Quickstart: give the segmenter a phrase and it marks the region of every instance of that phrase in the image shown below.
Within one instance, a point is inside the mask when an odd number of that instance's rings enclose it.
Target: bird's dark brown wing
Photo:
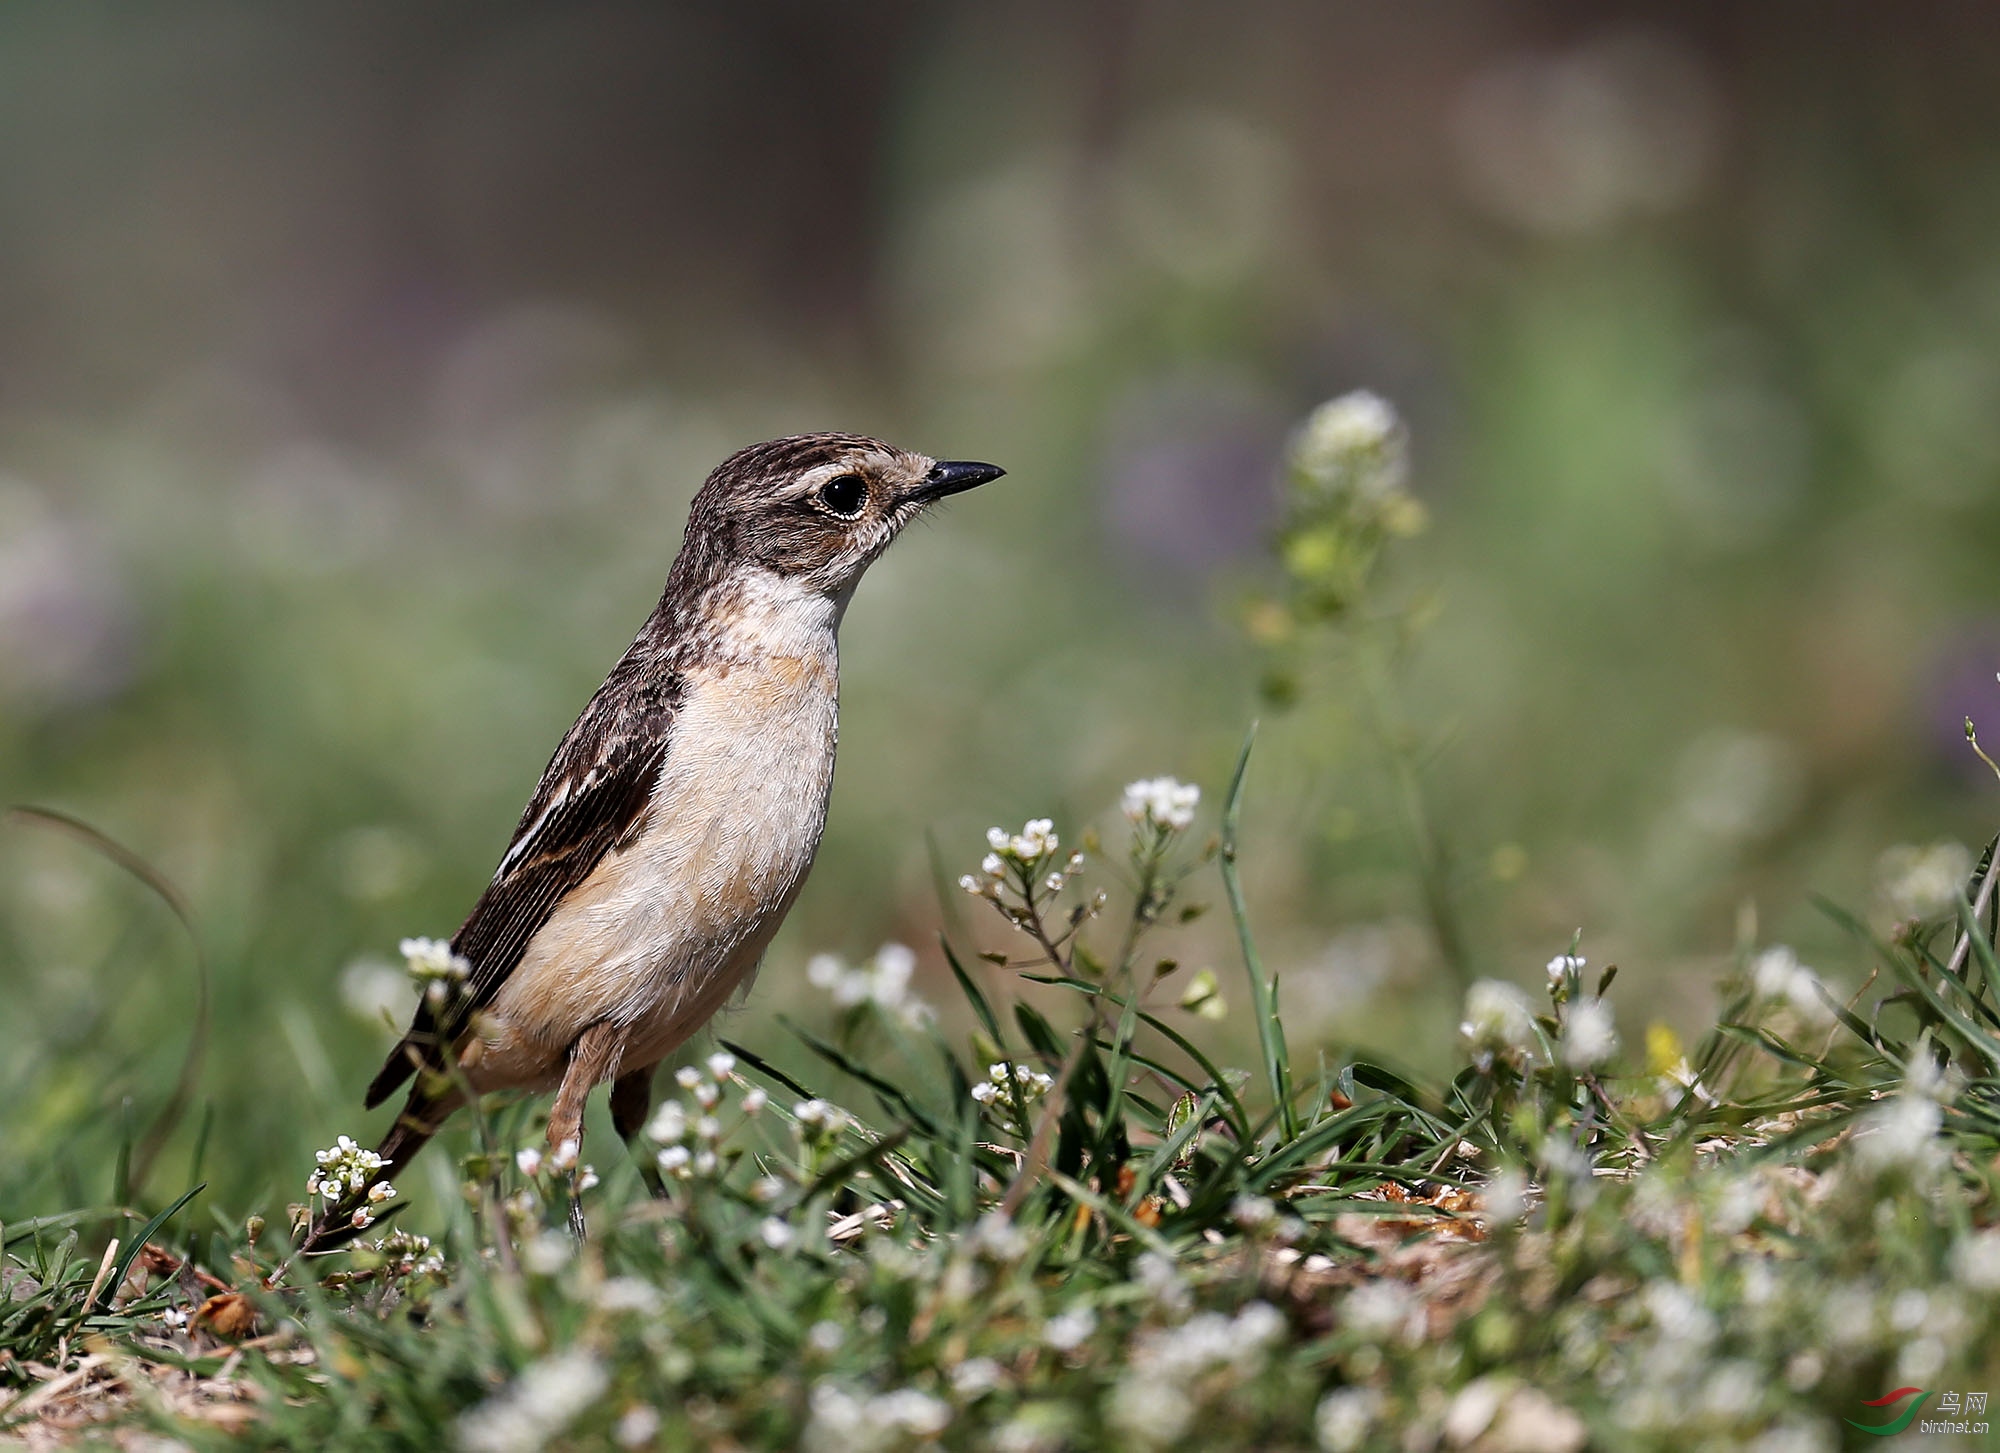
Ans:
[[[642,819],[666,753],[679,695],[677,678],[628,655],[596,695],[556,751],[493,878],[451,943],[472,966],[461,992],[439,1011],[426,1001],[419,1005],[413,1024],[367,1090],[365,1105],[374,1109],[422,1064],[435,1063],[441,1046],[452,1043],[476,1011],[490,1002],[561,900],[588,877],[606,853],[626,839]]]

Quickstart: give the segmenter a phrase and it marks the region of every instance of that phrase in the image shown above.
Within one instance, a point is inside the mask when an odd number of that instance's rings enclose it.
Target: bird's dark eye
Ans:
[[[822,505],[832,514],[845,518],[853,518],[859,514],[868,499],[866,482],[857,474],[844,474],[829,480],[820,490],[819,498]]]

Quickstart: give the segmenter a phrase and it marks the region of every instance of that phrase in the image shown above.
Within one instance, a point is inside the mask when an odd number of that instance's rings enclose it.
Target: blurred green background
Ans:
[[[1968,5],[1061,4],[15,6],[0,16],[0,798],[73,811],[131,846],[187,891],[215,962],[215,1032],[198,1091],[218,1115],[209,1169],[222,1204],[299,1195],[309,1146],[366,1130],[357,1096],[389,1038],[370,1006],[397,993],[396,940],[451,931],[482,886],[551,747],[654,601],[700,477],[739,444],[809,428],[855,429],[1011,471],[903,542],[872,573],[847,619],[841,767],[821,861],[732,1036],[785,1057],[773,1010],[828,1016],[800,972],[809,953],[917,945],[919,991],[944,1001],[939,904],[926,834],[952,875],[975,862],[987,824],[1112,825],[1122,783],[1167,771],[1220,791],[1248,721],[1265,718],[1247,804],[1246,882],[1296,1041],[1357,1044],[1426,1069],[1451,1055],[1459,987],[1441,968],[1383,753],[1333,641],[1289,711],[1262,704],[1243,603],[1272,578],[1277,466],[1291,429],[1323,397],[1367,385],[1405,411],[1431,531],[1395,550],[1384,589],[1435,602],[1402,684],[1474,971],[1530,980],[1579,926],[1592,963],[1620,962],[1622,1027],[1701,1024],[1739,936],[1787,939],[1838,983],[1861,967],[1807,900],[1817,890],[1888,922],[1878,857],[1896,842],[1981,841],[2000,791],[1963,745],[1965,714],[2000,725],[2000,260],[2000,15]],[[194,1019],[193,968],[164,911],[68,840],[14,824],[0,831],[0,1216],[100,1198],[122,1116],[141,1123],[164,1102]],[[1179,955],[1241,981],[1215,917],[1183,933]],[[1245,1063],[1241,996],[1215,1035]]]

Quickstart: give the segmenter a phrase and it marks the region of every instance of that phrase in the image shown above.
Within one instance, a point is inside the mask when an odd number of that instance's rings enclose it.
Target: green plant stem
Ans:
[[[1453,975],[1460,993],[1470,987],[1474,974],[1449,882],[1449,854],[1433,824],[1415,757],[1408,744],[1408,732],[1397,709],[1386,665],[1365,637],[1356,644],[1372,724],[1388,757],[1416,861],[1425,908],[1441,957]]]

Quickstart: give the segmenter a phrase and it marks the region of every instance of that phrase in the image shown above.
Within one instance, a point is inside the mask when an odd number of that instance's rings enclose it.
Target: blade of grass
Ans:
[[[156,1160],[193,1099],[205,1054],[211,1019],[210,966],[189,905],[175,886],[139,855],[82,820],[57,810],[33,805],[17,805],[8,809],[5,818],[59,831],[84,844],[140,882],[165,904],[185,933],[192,950],[196,976],[194,1022],[173,1091],[137,1141],[123,1172],[133,1192],[142,1192]],[[115,1198],[122,1202],[130,1198],[122,1193]]]
[[[109,1299],[123,1283],[131,1265],[147,1243],[153,1239],[167,1222],[206,1187],[203,1183],[191,1187],[171,1204],[147,1221],[141,1231],[133,1237],[123,1251],[102,1292],[104,1303],[103,1310],[109,1312]]]
[[[1291,1095],[1288,1053],[1283,1029],[1277,1018],[1276,978],[1266,979],[1251,931],[1237,864],[1241,798],[1257,727],[1254,722],[1247,733],[1228,790],[1222,819],[1219,867],[1246,970],[1265,1072],[1273,1098],[1278,1107],[1285,1140],[1291,1140],[1299,1133]]]

